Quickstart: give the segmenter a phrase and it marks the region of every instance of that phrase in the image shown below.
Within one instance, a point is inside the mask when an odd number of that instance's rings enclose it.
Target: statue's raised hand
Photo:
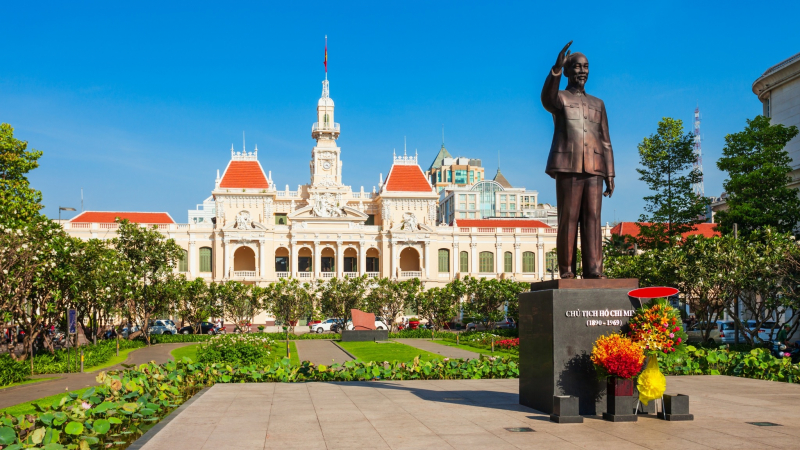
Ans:
[[[571,45],[573,41],[569,41],[560,52],[557,58],[556,62],[554,66],[554,71],[559,72],[566,62],[571,52],[567,50]]]

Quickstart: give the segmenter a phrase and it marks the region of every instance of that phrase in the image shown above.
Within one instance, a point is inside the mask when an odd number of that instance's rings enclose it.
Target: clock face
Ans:
[[[322,164],[323,169],[327,170],[331,168],[331,163],[328,161],[324,161]]]

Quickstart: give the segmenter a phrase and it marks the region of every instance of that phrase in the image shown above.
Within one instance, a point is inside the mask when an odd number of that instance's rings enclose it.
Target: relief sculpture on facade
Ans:
[[[315,216],[322,217],[342,217],[346,215],[340,206],[338,200],[334,194],[330,193],[324,193],[322,194],[316,193],[312,195],[313,212]]]
[[[417,231],[419,228],[415,214],[410,212],[406,212],[403,216],[401,227],[401,231]]]

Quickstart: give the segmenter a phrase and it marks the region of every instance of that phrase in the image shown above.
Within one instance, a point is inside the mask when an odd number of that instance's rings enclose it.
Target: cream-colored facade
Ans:
[[[263,285],[285,277],[295,277],[305,281],[322,281],[334,277],[361,275],[399,279],[420,278],[426,288],[443,285],[458,276],[509,277],[522,281],[541,281],[545,275],[545,254],[556,246],[556,230],[537,221],[516,219],[504,227],[501,219],[477,223],[484,226],[437,226],[438,194],[418,164],[416,156],[394,156],[389,174],[376,191],[354,190],[343,182],[342,150],[337,144],[341,126],[334,121],[334,105],[325,79],[311,134],[316,143],[310,154],[310,182],[293,190],[277,188],[271,170],[265,172],[258,161],[258,152],[231,152],[231,160],[223,175],[218,175],[210,198],[205,201],[205,211],[194,216],[209,215],[213,220],[192,220],[186,224],[169,223],[158,225],[158,229],[167,237],[175,240],[186,252],[185,262],[177,270],[185,272],[189,279],[200,277],[218,282],[232,280]],[[108,239],[115,236],[117,225],[110,221],[100,223],[78,222],[79,216],[63,225],[70,234],[85,239],[93,238]]]

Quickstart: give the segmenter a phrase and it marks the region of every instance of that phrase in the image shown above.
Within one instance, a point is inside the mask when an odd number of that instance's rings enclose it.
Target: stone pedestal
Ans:
[[[593,344],[599,336],[619,331],[626,325],[634,310],[640,306],[639,301],[628,297],[627,292],[638,287],[638,279],[591,280],[569,279],[533,283],[531,292],[521,294],[519,298],[520,372],[520,403],[548,414],[553,414],[553,396],[568,396],[579,397],[579,415],[600,415],[606,411],[605,392],[605,381],[598,378],[590,357]]]
[[[670,421],[693,421],[693,415],[689,413],[689,396],[680,394],[674,395],[664,394],[664,411],[658,413],[658,417]]]
[[[343,330],[341,333],[341,342],[364,341],[384,341],[388,340],[388,330]]]
[[[603,419],[614,422],[633,422],[637,421],[637,416],[634,412],[636,405],[637,398],[633,396],[633,379],[617,379],[612,377],[607,380],[606,399],[607,408],[603,415]]]
[[[550,417],[550,421],[557,423],[583,423],[583,417],[579,415],[579,402],[577,397],[565,396],[553,396],[553,411]]]

